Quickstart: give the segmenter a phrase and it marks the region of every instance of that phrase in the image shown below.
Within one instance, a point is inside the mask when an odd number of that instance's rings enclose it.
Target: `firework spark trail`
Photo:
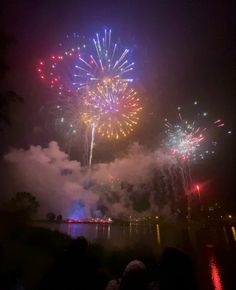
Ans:
[[[181,176],[183,189],[184,189],[184,192],[187,197],[188,194],[188,189],[186,177],[184,169],[184,167],[180,165],[179,168]]]
[[[174,195],[175,203],[177,199],[176,188],[174,176],[174,171],[175,173],[173,166],[169,166],[168,169],[168,171],[170,178],[171,189]]]
[[[180,172],[180,171],[178,163],[177,166],[175,163],[174,168],[174,173],[176,185],[176,190],[175,188],[176,194],[176,200],[179,200],[179,194],[183,192],[179,192],[181,191],[179,190],[183,191],[182,190],[182,188],[180,189],[179,182]],[[178,183],[178,187],[177,185]]]
[[[170,196],[169,186],[168,178],[165,168],[163,168],[162,170],[161,168],[161,172],[163,177],[164,185],[164,189],[166,195],[167,193],[168,199]]]
[[[192,180],[191,167],[189,161],[187,160],[186,164],[186,168],[188,180],[188,186],[190,190],[192,184]]]
[[[180,172],[181,174],[183,187],[185,195],[187,202],[187,214],[189,218],[191,217],[191,213],[190,198],[190,190],[188,178],[186,174],[186,166],[182,164],[183,165],[178,168],[180,168]]]
[[[95,143],[95,133],[96,125],[97,124],[93,123],[91,129],[91,140],[90,147],[89,162],[89,168],[91,168],[93,155],[93,151]]]
[[[89,142],[90,144],[89,139],[89,133],[91,128],[90,127],[86,127],[86,129],[84,139],[84,164],[86,164],[86,166],[89,162]]]

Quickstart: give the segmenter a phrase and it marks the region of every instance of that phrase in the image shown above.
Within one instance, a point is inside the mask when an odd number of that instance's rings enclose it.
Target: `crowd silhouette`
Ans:
[[[59,252],[55,257],[53,261],[38,285],[37,289],[42,290],[197,290],[197,286],[193,264],[190,257],[185,253],[178,249],[174,248],[166,248],[161,255],[159,262],[156,266],[155,276],[150,277],[148,267],[141,261],[133,259],[127,265],[123,264],[123,271],[119,277],[114,276],[111,272],[108,265],[104,265],[101,257],[103,249],[102,246],[97,245],[97,248],[92,245],[83,237],[79,237],[72,241],[70,246]],[[0,290],[26,290],[29,289],[20,283],[20,274],[10,272],[4,273],[0,272]],[[115,259],[113,262],[116,263]]]
[[[102,264],[98,256],[90,251],[88,241],[83,237],[79,237],[72,243],[71,247],[61,254],[55,261],[52,267],[48,272],[42,282],[41,290],[60,290],[64,289],[71,290],[87,290],[91,289],[104,290],[186,290],[197,290],[197,286],[193,264],[190,257],[185,253],[175,248],[166,248],[162,254],[159,265],[157,265],[157,277],[151,281],[148,278],[148,270],[143,262],[138,260],[132,260],[126,265],[120,278],[110,279],[109,269],[104,269]]]

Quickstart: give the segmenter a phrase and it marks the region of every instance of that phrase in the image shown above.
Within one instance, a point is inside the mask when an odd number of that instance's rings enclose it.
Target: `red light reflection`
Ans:
[[[221,276],[220,274],[220,270],[218,265],[217,262],[215,255],[214,250],[215,249],[211,248],[211,252],[209,256],[209,265],[211,278],[214,289],[215,290],[224,290],[224,289]]]

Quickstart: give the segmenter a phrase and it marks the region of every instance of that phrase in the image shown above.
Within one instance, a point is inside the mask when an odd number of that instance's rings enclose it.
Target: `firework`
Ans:
[[[196,153],[199,147],[203,141],[204,139],[204,131],[199,128],[195,128],[193,123],[188,123],[188,121],[185,121],[180,124],[174,125],[172,125],[168,122],[165,124],[167,128],[166,132],[168,137],[167,140],[167,147],[171,150],[172,154],[180,156],[184,160],[189,158],[192,156],[196,157]]]
[[[56,127],[65,132],[67,137],[75,137],[82,129],[82,124],[86,124],[85,142],[89,157],[89,166],[91,166],[96,134],[110,138],[118,139],[122,136],[126,136],[133,131],[133,127],[138,123],[140,110],[142,109],[135,91],[127,85],[133,81],[132,72],[134,68],[134,62],[130,61],[130,50],[122,47],[119,42],[113,42],[111,29],[105,29],[103,35],[96,34],[96,36],[92,41],[84,38],[75,33],[68,35],[66,40],[57,47],[56,52],[44,60],[39,61],[37,69],[40,79],[45,82],[56,95],[55,101],[53,107],[53,112],[56,112]],[[91,132],[91,138],[86,135]]]
[[[67,35],[66,40],[58,45],[54,53],[44,60],[40,60],[37,65],[36,69],[39,75],[40,79],[47,83],[48,86],[55,91],[60,96],[77,96],[80,88],[87,85],[86,73],[84,76],[83,83],[81,82],[79,87],[74,81],[74,75],[76,71],[75,67],[82,55],[85,55],[87,47],[85,38],[78,35],[79,34],[74,33],[71,35]]]
[[[37,68],[40,78],[48,83],[50,87],[56,89],[59,95],[68,94],[72,94],[86,88],[90,89],[95,84],[102,81],[107,77],[125,82],[132,82],[133,78],[128,77],[134,68],[134,62],[129,61],[128,57],[130,53],[130,49],[122,49],[121,45],[112,41],[111,30],[106,30],[105,28],[102,38],[98,33],[92,41],[87,40],[75,33],[71,35],[67,35],[67,41],[60,43],[56,50],[58,52],[53,54],[47,59],[39,61]]]
[[[75,86],[74,81],[75,66],[80,56],[85,54],[87,49],[85,38],[80,36],[76,33],[72,33],[65,38],[62,42],[58,44],[54,50],[54,53],[43,60],[40,60],[37,65],[36,69],[40,78],[46,86],[50,88],[50,95],[53,97],[48,100],[47,108],[54,117],[55,119],[55,127],[58,132],[65,136],[66,142],[66,147],[70,148],[73,143],[78,141],[85,132],[84,124],[81,120],[81,116],[84,106],[84,100],[85,96],[84,91],[80,90]]]
[[[165,145],[170,151],[173,155],[182,160],[188,160],[195,161],[200,158],[200,159],[204,159],[206,155],[215,154],[215,146],[217,145],[217,141],[211,140],[210,136],[213,136],[213,129],[218,128],[224,127],[224,123],[219,119],[215,121],[209,121],[208,114],[207,112],[197,113],[197,117],[195,121],[190,121],[183,118],[180,112],[182,107],[178,107],[178,121],[174,124],[170,123],[166,118],[165,120],[166,134]],[[198,104],[195,100],[194,105]]]
[[[137,124],[139,119],[139,114],[142,108],[140,105],[140,100],[137,96],[136,91],[128,86],[128,84],[121,81],[113,81],[110,79],[105,79],[102,83],[97,85],[95,89],[89,91],[89,98],[86,100],[87,110],[83,115],[83,119],[85,123],[90,125],[96,126],[96,132],[102,136],[109,138],[113,138],[118,139],[122,136],[124,137],[128,135],[134,128]]]
[[[134,79],[129,77],[129,73],[134,69],[134,62],[130,62],[128,58],[130,51],[129,49],[122,49],[121,44],[112,42],[112,34],[111,30],[104,29],[104,36],[100,36],[97,32],[96,36],[89,45],[88,53],[84,55],[80,55],[75,66],[76,72],[74,75],[75,79],[74,85],[79,89],[85,86],[86,83],[90,87],[98,82],[100,82],[107,78],[112,78],[110,79],[126,82],[132,82]]]

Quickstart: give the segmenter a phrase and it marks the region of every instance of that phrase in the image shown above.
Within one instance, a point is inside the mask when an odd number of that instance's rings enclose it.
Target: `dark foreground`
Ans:
[[[123,289],[178,289],[228,290],[235,289],[236,284],[234,280],[235,258],[235,250],[236,240],[232,226],[221,228],[215,227],[199,228],[195,230],[175,225],[162,225],[139,227],[137,225],[125,226],[108,225],[104,226],[86,225],[77,228],[58,225],[46,225],[54,228],[54,230],[39,226],[22,226],[12,224],[1,224],[0,261],[0,289],[58,290],[63,289],[105,289],[114,290],[118,288]],[[137,267],[132,270],[132,264],[125,268],[131,260],[140,260],[145,264],[144,268]],[[79,236],[84,235],[86,239]]]

